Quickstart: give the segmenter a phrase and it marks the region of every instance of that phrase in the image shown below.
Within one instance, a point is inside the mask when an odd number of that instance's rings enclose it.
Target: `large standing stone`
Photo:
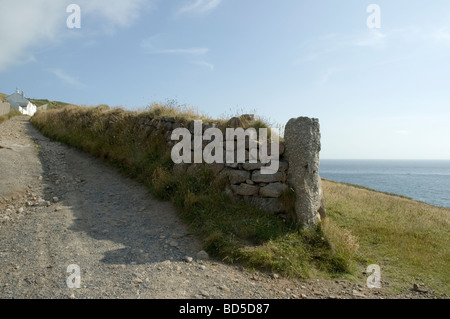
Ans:
[[[321,148],[320,139],[320,128],[318,119],[313,119],[305,117],[300,117],[295,119],[291,119],[286,125],[285,130],[285,158],[289,161],[288,178],[288,183],[294,188],[296,195],[295,209],[296,213],[296,222],[301,225],[308,226],[315,226],[320,220],[319,210],[321,207],[321,180],[319,174],[319,153]]]

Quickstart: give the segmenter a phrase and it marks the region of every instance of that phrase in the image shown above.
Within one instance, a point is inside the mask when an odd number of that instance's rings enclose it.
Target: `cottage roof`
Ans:
[[[16,92],[6,98],[6,99],[10,104],[12,107],[18,110],[20,105],[21,108],[22,107],[27,107],[29,101],[20,94]]]

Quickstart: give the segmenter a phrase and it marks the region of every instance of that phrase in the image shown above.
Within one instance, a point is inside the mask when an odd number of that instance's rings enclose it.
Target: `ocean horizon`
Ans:
[[[319,173],[322,178],[329,180],[357,185],[380,191],[408,197],[415,200],[427,203],[431,205],[444,207],[450,209],[450,160],[368,160],[321,159],[320,164]]]

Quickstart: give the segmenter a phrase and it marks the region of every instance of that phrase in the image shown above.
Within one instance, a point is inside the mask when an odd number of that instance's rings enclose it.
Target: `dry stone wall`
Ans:
[[[194,163],[195,153],[193,149],[191,156],[192,163],[183,163],[175,164],[174,170],[185,171],[193,173],[202,165],[206,165],[219,178],[223,178],[227,181],[224,191],[231,197],[243,200],[256,206],[264,211],[276,214],[285,219],[291,219],[301,225],[311,226],[317,224],[325,215],[325,211],[320,178],[318,173],[320,144],[320,132],[318,119],[303,118],[290,120],[285,129],[285,140],[278,143],[279,166],[277,171],[272,174],[263,174],[260,169],[271,164],[269,163],[264,164],[258,159],[257,163],[250,162],[249,142],[246,143],[245,156],[245,162],[238,162],[235,156],[235,163],[226,163],[225,154],[222,163],[204,164]],[[191,145],[195,144],[195,122],[176,119],[172,117],[141,117],[140,126],[163,133],[169,147],[173,148],[180,140],[172,140],[172,134],[176,129],[183,128],[187,129],[192,136]],[[225,124],[218,123],[202,123],[202,133],[211,128],[219,128],[224,133],[223,148],[223,155],[227,151],[226,147],[225,132],[226,128],[237,128],[241,126],[243,121],[252,120],[252,115],[244,115],[239,118],[233,118]],[[208,144],[212,141],[202,141],[202,151]],[[269,144],[269,156],[274,144]],[[261,144],[257,143],[258,155]],[[235,154],[237,153],[235,142]]]

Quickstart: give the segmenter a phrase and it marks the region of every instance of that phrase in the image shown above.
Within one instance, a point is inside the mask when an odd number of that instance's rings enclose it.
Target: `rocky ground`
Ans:
[[[370,289],[365,286],[365,274],[358,283],[342,280],[314,279],[303,281],[285,279],[276,274],[254,273],[211,259],[202,251],[200,243],[179,220],[171,204],[151,199],[144,186],[122,176],[102,162],[76,150],[45,138],[30,125],[28,117],[16,117],[0,125],[0,299],[68,298],[72,299],[99,298],[135,299],[140,298],[174,299],[185,298],[245,299],[374,298],[435,298],[434,293],[422,286],[406,287],[404,293],[393,295],[389,291],[387,282],[382,289]]]

